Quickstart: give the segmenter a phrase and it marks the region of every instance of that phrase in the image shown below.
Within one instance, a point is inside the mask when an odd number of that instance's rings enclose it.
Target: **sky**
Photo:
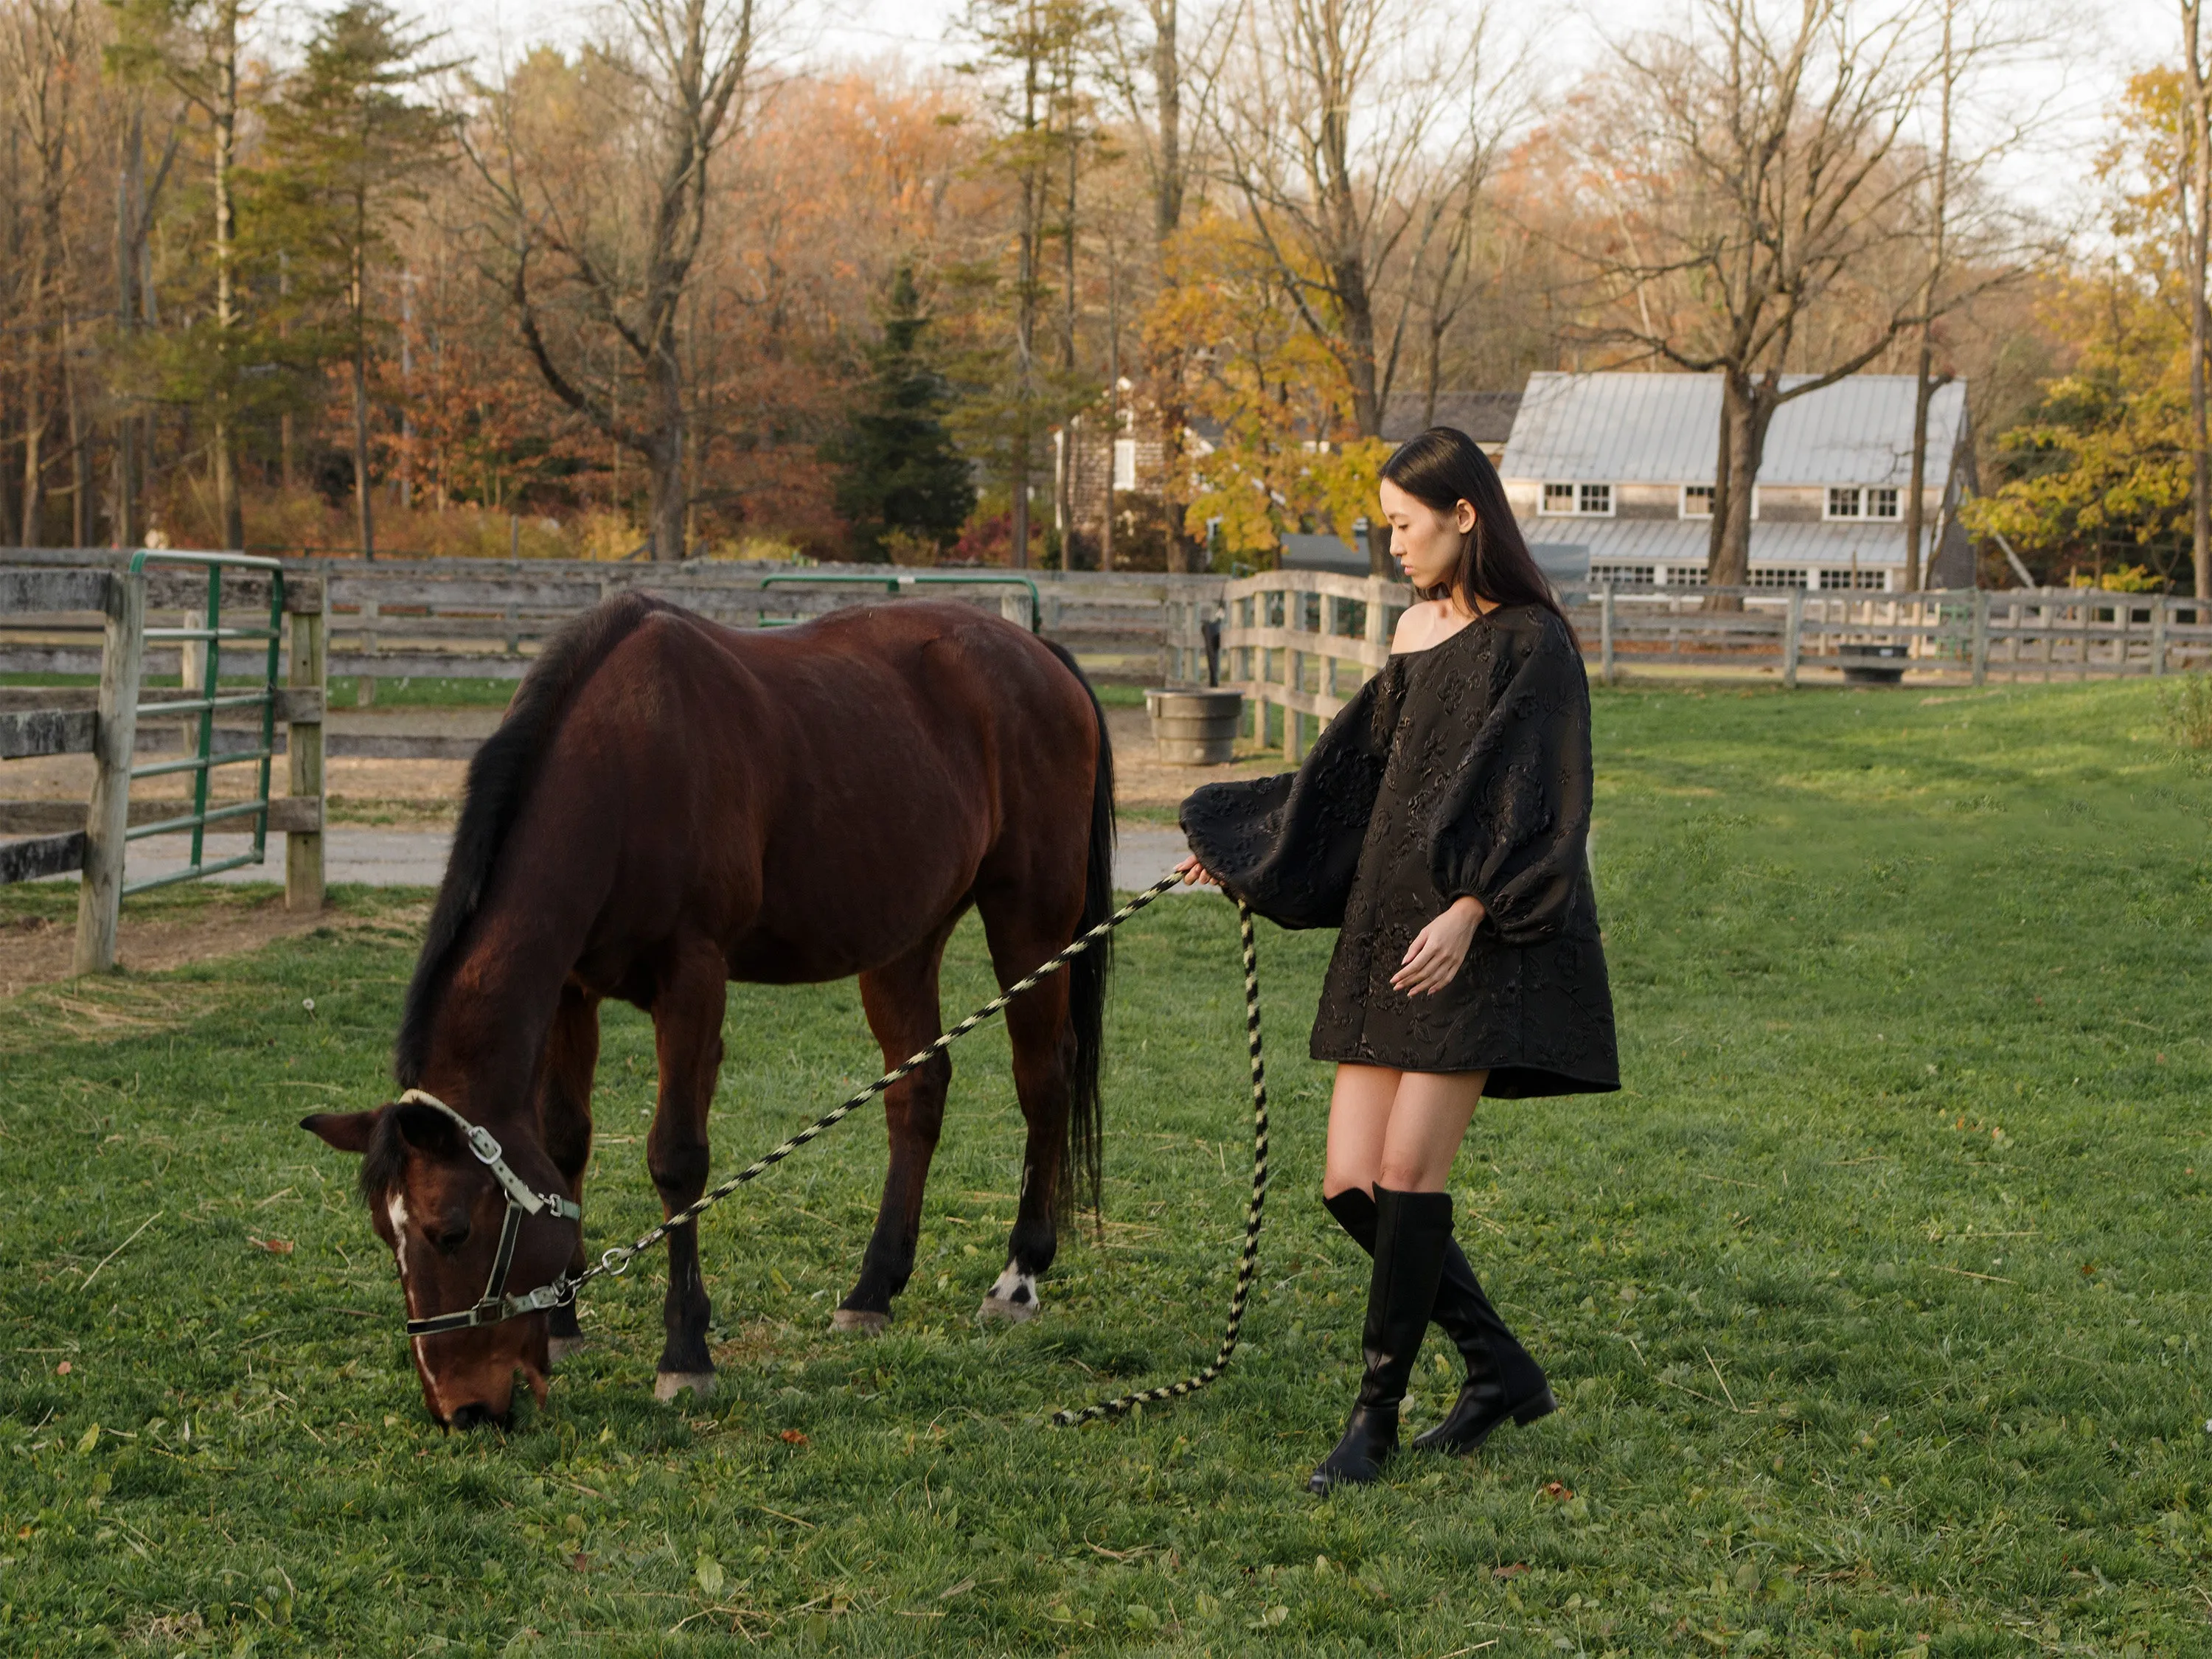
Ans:
[[[2034,139],[2011,156],[1999,176],[2008,190],[2064,218],[2128,74],[2179,52],[2179,28],[2176,0],[1995,0],[2021,15],[2070,16],[2073,21],[2050,27],[2050,50],[2003,74],[1995,89],[2006,108],[2048,110]],[[805,0],[792,10],[806,20],[804,36],[794,33],[783,47],[787,58],[804,62],[902,60],[915,66],[950,64],[962,55],[954,29],[965,0]],[[1521,7],[1496,0],[1499,21],[1542,30],[1539,72],[1552,85],[1563,85],[1605,59],[1605,37],[1628,33],[1641,22],[1679,8],[1681,0],[1572,0]],[[567,44],[587,33],[602,0],[447,0],[437,11],[455,52],[480,58],[485,70],[528,41],[548,38]]]

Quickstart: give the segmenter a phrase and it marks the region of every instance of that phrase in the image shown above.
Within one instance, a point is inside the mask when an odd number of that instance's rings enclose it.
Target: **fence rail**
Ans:
[[[95,762],[89,803],[0,801],[0,883],[82,872],[75,966],[82,973],[114,965],[120,899],[131,892],[261,860],[270,833],[287,835],[287,905],[313,910],[323,903],[321,726],[325,699],[322,674],[323,583],[314,577],[289,577],[270,560],[148,550],[123,564],[111,557],[71,567],[33,558],[0,565],[0,631],[99,633],[97,693],[67,688],[10,688],[0,696],[0,761],[88,752]],[[189,834],[191,851],[183,871],[125,884],[125,849],[131,842],[166,834]],[[185,725],[184,758],[139,763],[139,753],[164,745],[141,742],[140,720]],[[211,803],[210,782],[216,768],[239,763],[258,766],[255,789],[243,800]],[[191,775],[190,803],[130,798],[132,780],[184,773]],[[206,835],[237,824],[251,830],[251,853],[210,861],[204,855]],[[223,690],[223,653],[250,650],[258,669],[252,690]],[[178,687],[148,686],[149,639],[167,642]],[[276,796],[270,781],[279,721],[288,733],[291,793]],[[249,744],[216,722],[224,714],[255,717]],[[150,599],[177,612],[177,620],[148,626]],[[289,684],[279,683],[287,627],[289,630]]]
[[[1581,637],[1585,655],[1605,683],[1657,671],[1767,675],[1794,687],[1810,676],[1832,682],[1875,668],[1964,683],[2154,676],[2212,667],[2212,605],[2179,597],[2087,590],[1948,591],[1899,594],[1756,587],[1640,589],[1601,585],[1564,590],[1561,606]],[[1388,659],[1387,639],[1414,595],[1404,582],[1316,572],[1273,571],[1223,585],[1222,682],[1246,690],[1253,737],[1297,760],[1308,739],[1308,722],[1330,719]],[[1170,647],[1181,655],[1196,642],[1195,628],[1169,618]]]

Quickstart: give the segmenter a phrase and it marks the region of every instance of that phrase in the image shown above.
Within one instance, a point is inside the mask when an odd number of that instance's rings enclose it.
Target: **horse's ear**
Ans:
[[[385,1109],[380,1107],[375,1109],[345,1113],[318,1113],[301,1119],[299,1127],[315,1134],[336,1150],[357,1154],[366,1153]]]

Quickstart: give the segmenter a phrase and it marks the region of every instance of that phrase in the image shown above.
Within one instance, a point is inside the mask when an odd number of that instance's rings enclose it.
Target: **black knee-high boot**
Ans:
[[[1399,1409],[1419,1345],[1431,1318],[1445,1248],[1449,1240],[1451,1201],[1448,1193],[1401,1193],[1377,1187],[1376,1239],[1363,1340],[1364,1370],[1357,1398],[1340,1442],[1309,1479],[1310,1490],[1324,1493],[1335,1485],[1368,1483],[1378,1478],[1382,1462],[1396,1448]]]
[[[1412,1441],[1415,1449],[1463,1453],[1475,1449],[1509,1416],[1524,1425],[1557,1409],[1544,1373],[1489,1302],[1456,1239],[1448,1243],[1431,1317],[1461,1351],[1467,1374],[1455,1406],[1443,1420]],[[1322,1200],[1344,1231],[1371,1255],[1375,1249],[1376,1206],[1367,1191],[1354,1188]]]

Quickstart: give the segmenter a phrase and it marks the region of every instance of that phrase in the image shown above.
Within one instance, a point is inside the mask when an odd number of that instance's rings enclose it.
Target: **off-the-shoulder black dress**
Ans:
[[[1311,1036],[1313,1058],[1427,1072],[1489,1071],[1486,1094],[1506,1099],[1618,1089],[1615,1029],[1586,849],[1592,791],[1588,682],[1579,654],[1562,622],[1539,606],[1494,609],[1425,651],[1395,655],[1328,725],[1297,773],[1201,787],[1183,803],[1180,821],[1203,866],[1256,911],[1286,927],[1340,927]],[[1462,894],[1479,897],[1486,910],[1458,975],[1440,992],[1411,998],[1389,984],[1416,933]]]

